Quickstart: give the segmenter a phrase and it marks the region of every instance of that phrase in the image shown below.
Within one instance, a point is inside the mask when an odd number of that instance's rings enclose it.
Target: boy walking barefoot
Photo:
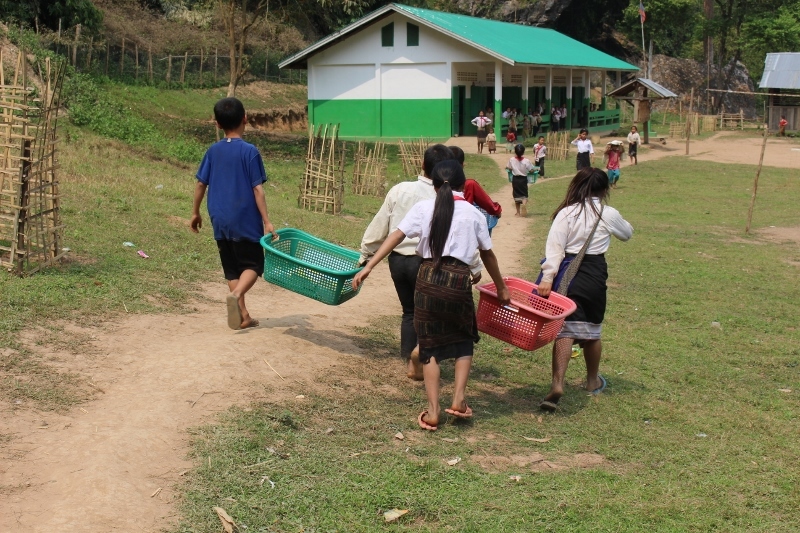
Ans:
[[[196,176],[197,180],[190,227],[196,234],[202,226],[200,206],[208,188],[207,206],[219,252],[224,274],[231,292],[227,297],[228,326],[232,329],[243,329],[259,326],[258,321],[250,316],[245,304],[245,295],[263,273],[264,265],[264,251],[259,241],[266,233],[271,233],[274,240],[277,235],[268,217],[266,203],[262,185],[267,179],[260,153],[254,146],[244,141],[241,137],[246,125],[246,114],[242,103],[236,98],[226,98],[217,102],[213,109],[216,123],[225,133],[225,137],[210,147],[204,157]]]

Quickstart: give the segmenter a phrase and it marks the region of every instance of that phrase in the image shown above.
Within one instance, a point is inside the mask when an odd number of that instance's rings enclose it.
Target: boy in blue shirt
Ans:
[[[261,237],[268,233],[277,238],[274,228],[269,219],[262,185],[267,179],[260,153],[254,146],[244,141],[241,137],[246,125],[246,114],[242,103],[236,98],[225,98],[215,104],[214,113],[217,124],[225,133],[225,137],[210,147],[204,157],[196,176],[198,181],[194,195],[193,209],[190,227],[196,234],[203,224],[199,209],[208,188],[207,206],[219,252],[224,274],[231,292],[227,297],[228,326],[232,329],[243,329],[258,326],[258,321],[251,317],[245,305],[245,294],[263,273],[264,265],[264,252],[260,242]]]

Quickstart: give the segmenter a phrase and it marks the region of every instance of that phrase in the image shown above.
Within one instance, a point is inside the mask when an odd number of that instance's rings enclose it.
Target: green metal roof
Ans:
[[[613,70],[639,70],[637,67],[551,29],[542,28],[411,7],[398,4],[391,4],[400,12],[408,14],[441,29],[455,37],[506,58],[515,63],[573,67]]]
[[[279,67],[304,67],[308,57],[344,39],[367,24],[385,17],[394,12],[401,13],[418,22],[450,36],[509,64],[526,64],[563,67],[629,71],[637,71],[638,67],[616,58],[560,33],[554,30],[412,7],[393,3],[366,15],[343,29],[326,37],[280,63]]]

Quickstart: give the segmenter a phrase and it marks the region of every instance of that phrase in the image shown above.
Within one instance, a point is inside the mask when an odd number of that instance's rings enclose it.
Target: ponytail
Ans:
[[[453,194],[453,189],[459,189],[465,182],[465,176],[461,164],[455,160],[441,161],[434,167],[432,178],[433,184],[437,191],[430,228],[429,250],[433,259],[435,271],[439,267],[444,249],[450,232],[455,206]]]

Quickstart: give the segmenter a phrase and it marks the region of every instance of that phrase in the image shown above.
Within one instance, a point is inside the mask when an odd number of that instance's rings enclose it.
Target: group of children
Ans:
[[[424,173],[416,182],[404,182],[394,187],[365,234],[365,242],[373,226],[382,226],[372,247],[362,245],[364,268],[353,278],[352,285],[356,290],[386,256],[404,256],[411,260],[402,264],[413,294],[413,343],[401,342],[409,353],[409,377],[415,379],[422,375],[429,405],[418,417],[420,428],[437,430],[441,415],[439,403],[440,361],[455,359],[455,390],[450,409],[443,410],[459,419],[473,416],[465,397],[465,389],[478,336],[471,286],[481,278],[473,265],[481,263],[494,281],[501,306],[510,304],[510,295],[493,252],[487,219],[476,207],[484,199],[485,208],[499,216],[501,208],[488,197],[474,180],[467,180],[463,168],[463,151],[435,144],[426,150],[423,163]],[[224,273],[230,292],[226,299],[228,327],[245,330],[259,325],[246,308],[245,295],[264,272],[264,251],[260,243],[262,237],[271,234],[273,240],[278,237],[268,215],[263,186],[267,178],[261,156],[256,148],[242,139],[247,120],[243,104],[235,98],[224,98],[214,106],[215,120],[226,136],[208,149],[198,170],[190,228],[197,233],[202,228],[201,203],[208,192],[207,206]],[[569,188],[586,192],[581,198],[568,196],[562,208],[576,200],[581,204],[602,201],[608,187],[618,179],[620,144],[608,143],[609,170],[618,170],[613,178],[598,170],[590,168],[577,174]],[[527,176],[534,164],[524,157],[525,147],[518,143],[508,166],[513,172],[514,197],[518,213],[524,216],[527,199]],[[534,149],[535,159],[543,176],[546,150],[543,136]],[[620,230],[606,230],[624,240],[630,236],[620,217]],[[595,365],[589,375],[589,391],[599,387]],[[390,271],[402,304],[401,291],[390,258]],[[558,402],[556,386],[543,404]],[[599,347],[592,356],[594,363],[599,363]],[[403,188],[392,202],[390,197],[399,188]]]

